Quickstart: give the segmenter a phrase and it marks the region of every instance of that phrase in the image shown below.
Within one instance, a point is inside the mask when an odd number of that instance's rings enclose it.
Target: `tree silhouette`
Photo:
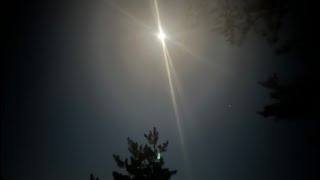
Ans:
[[[254,32],[265,38],[274,48],[276,53],[280,54],[285,53],[304,53],[310,50],[314,50],[316,49],[305,46],[311,42],[312,42],[315,31],[313,17],[317,12],[313,3],[309,1],[304,2],[293,0],[218,0],[190,0],[189,4],[189,8],[187,16],[187,26],[193,25],[204,24],[210,29],[223,35],[229,43],[240,45],[245,39],[250,32]]]
[[[128,149],[131,154],[130,162],[127,157],[124,161],[120,159],[120,156],[114,154],[113,156],[119,168],[125,168],[129,175],[123,175],[113,170],[113,176],[115,180],[170,180],[171,176],[177,173],[177,170],[171,171],[167,168],[164,168],[164,160],[160,153],[165,153],[168,145],[168,141],[167,141],[161,145],[160,143],[158,146],[158,140],[159,134],[154,126],[153,131],[150,130],[148,135],[144,133],[144,137],[148,140],[148,143],[143,146],[132,140],[128,136]]]
[[[280,81],[277,75],[275,73],[273,76],[262,82],[260,84],[271,91],[270,94],[270,98],[274,100],[272,104],[265,106],[263,110],[257,113],[265,117],[275,117],[277,121],[281,119],[296,120],[315,120],[315,117],[319,117],[317,110],[317,105],[319,101],[318,94],[320,90],[318,86],[315,87],[316,77],[311,75],[305,75],[301,76],[293,81],[285,82]]]
[[[99,180],[99,177],[96,177],[92,174],[90,174],[90,180]]]

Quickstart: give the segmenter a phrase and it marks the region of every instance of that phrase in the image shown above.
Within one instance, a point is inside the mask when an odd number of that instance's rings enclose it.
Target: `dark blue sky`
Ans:
[[[103,180],[112,180],[112,171],[118,169],[112,157],[113,153],[128,157],[126,137],[145,143],[143,135],[155,125],[159,131],[161,141],[169,140],[168,152],[163,155],[167,167],[179,170],[172,179],[180,180],[184,179],[255,180],[306,179],[309,165],[308,147],[304,137],[303,125],[300,121],[289,123],[285,121],[276,123],[271,119],[265,119],[255,113],[270,101],[268,91],[258,84],[274,72],[279,73],[283,79],[290,79],[297,70],[298,64],[293,65],[292,60],[287,55],[275,55],[273,50],[261,37],[251,34],[241,47],[232,46],[220,35],[212,32],[205,26],[188,27],[185,20],[186,6],[183,1],[158,1],[164,30],[168,36],[167,45],[175,70],[174,82],[177,98],[178,111],[181,118],[182,142],[172,104],[166,69],[161,44],[155,35],[157,31],[157,27],[153,3],[147,0],[141,1],[121,1],[116,2],[100,1],[87,2],[83,1],[19,4],[13,13],[14,24],[12,40],[10,44],[14,50],[5,66],[6,83],[1,120],[2,124],[1,169],[3,176],[13,180],[89,179],[89,174],[93,173]]]

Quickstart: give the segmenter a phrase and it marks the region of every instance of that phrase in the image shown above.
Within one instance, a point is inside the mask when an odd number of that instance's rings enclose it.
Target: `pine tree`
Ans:
[[[144,133],[144,137],[148,140],[148,143],[143,146],[132,140],[128,137],[127,139],[129,148],[128,149],[131,154],[130,162],[127,157],[124,161],[120,159],[120,156],[114,154],[113,156],[119,168],[125,168],[129,175],[123,175],[117,172],[113,171],[113,176],[115,180],[170,180],[171,176],[177,173],[177,170],[171,171],[167,168],[164,168],[164,160],[162,156],[161,158],[161,153],[165,153],[168,145],[168,141],[167,141],[161,145],[160,143],[158,146],[158,140],[159,134],[154,126],[153,132],[150,130],[148,135]]]

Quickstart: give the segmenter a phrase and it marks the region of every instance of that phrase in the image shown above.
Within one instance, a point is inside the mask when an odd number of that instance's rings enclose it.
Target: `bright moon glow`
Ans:
[[[162,41],[167,37],[165,35],[161,30],[158,34],[158,38]]]

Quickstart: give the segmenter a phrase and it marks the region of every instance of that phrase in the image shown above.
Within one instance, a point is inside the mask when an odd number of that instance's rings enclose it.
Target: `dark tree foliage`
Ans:
[[[99,177],[96,177],[92,174],[90,174],[90,180],[99,180]]]
[[[265,38],[274,48],[276,53],[280,54],[285,53],[302,53],[310,50],[310,47],[306,47],[305,45],[311,42],[314,35],[312,32],[316,32],[314,29],[314,24],[313,17],[316,13],[315,4],[310,1],[286,0],[203,0],[190,0],[187,18],[188,25],[204,24],[213,31],[221,33],[231,44],[236,44],[240,45],[250,32],[254,32]]]
[[[317,105],[319,101],[318,94],[320,91],[319,86],[315,85],[316,80],[315,76],[308,75],[304,75],[298,78],[293,81],[285,82],[280,81],[277,75],[275,74],[265,81],[260,83],[261,85],[270,90],[270,98],[274,100],[273,103],[264,107],[263,111],[257,113],[265,117],[270,117],[272,116],[276,118],[276,120],[284,119],[293,120],[315,120],[315,116],[319,116],[317,112]]]
[[[319,107],[320,97],[319,95],[320,89],[318,76],[315,76],[313,72],[312,74],[302,75],[297,78],[293,81],[289,81],[285,82],[281,81],[276,74],[271,77],[265,81],[260,83],[263,86],[270,90],[270,98],[274,101],[270,104],[265,106],[262,111],[257,112],[264,117],[273,117],[277,121],[283,120],[294,121],[302,121],[305,127],[305,133],[308,142],[314,150],[313,156],[314,160],[318,163],[320,159],[319,153],[320,147],[320,115],[318,111]]]
[[[165,153],[168,145],[168,141],[162,144],[158,144],[158,140],[159,134],[154,126],[153,131],[150,130],[148,135],[144,133],[144,137],[148,140],[148,144],[140,145],[136,142],[132,140],[128,137],[128,149],[131,154],[130,161],[127,157],[125,160],[121,160],[120,156],[114,154],[113,156],[119,168],[125,168],[129,175],[123,175],[117,172],[113,171],[113,176],[115,180],[170,180],[171,176],[177,173],[177,170],[171,171],[167,168],[164,168],[164,160],[161,156],[158,160],[158,153]]]

